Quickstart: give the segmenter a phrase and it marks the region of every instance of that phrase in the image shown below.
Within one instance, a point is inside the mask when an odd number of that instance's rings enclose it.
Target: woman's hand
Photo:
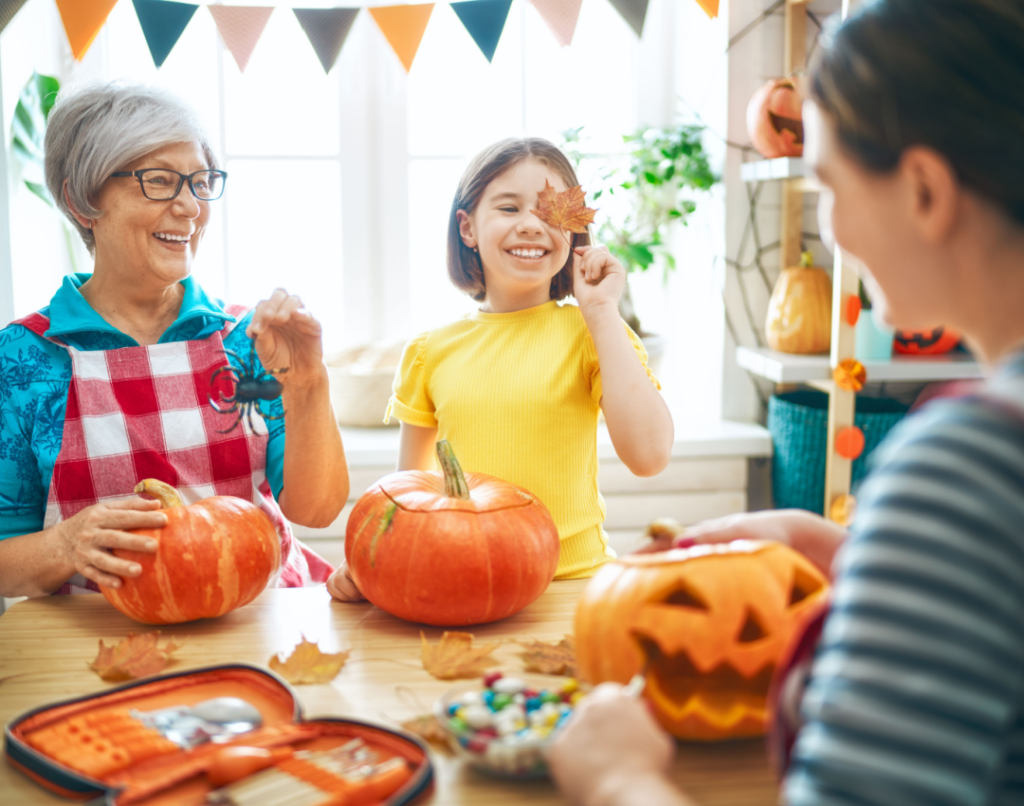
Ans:
[[[847,531],[833,522],[805,510],[790,509],[742,513],[706,521],[685,529],[680,535],[673,537],[664,532],[636,553],[644,553],[708,543],[723,543],[735,540],[755,540],[777,542],[787,545],[805,556],[829,577],[836,552],[848,536]]]
[[[152,537],[131,533],[127,530],[150,528],[161,528],[167,524],[167,516],[159,511],[160,505],[158,501],[134,498],[127,500],[95,504],[82,510],[70,518],[51,528],[61,558],[77,572],[98,584],[114,588],[121,587],[122,577],[132,578],[139,575],[142,569],[137,563],[118,558],[112,552],[113,548],[151,553],[156,551],[158,544]]]
[[[579,703],[573,715],[554,741],[547,758],[555,782],[572,802],[584,806],[613,806],[642,803],[646,806],[663,806],[686,803],[667,780],[666,774],[675,753],[674,743],[657,724],[643,701],[623,694],[619,684],[606,683],[599,686]]]
[[[346,561],[342,560],[341,564],[327,581],[327,590],[334,598],[344,602],[351,602],[366,601],[364,597],[352,578]]]
[[[622,293],[626,280],[626,271],[604,246],[581,246],[575,248],[573,258],[573,293],[584,316],[595,310],[607,307],[617,312],[619,299]]]
[[[287,293],[284,289],[277,288],[269,299],[258,303],[246,332],[249,337],[254,339],[256,351],[263,366],[268,370],[287,368],[288,372],[277,379],[285,386],[307,384],[321,381],[323,374],[322,328],[318,321],[305,309],[299,297]]]

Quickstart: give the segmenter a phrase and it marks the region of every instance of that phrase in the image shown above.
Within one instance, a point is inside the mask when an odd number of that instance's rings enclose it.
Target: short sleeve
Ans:
[[[438,423],[435,414],[435,408],[428,390],[428,370],[426,358],[427,338],[428,334],[424,333],[409,341],[404,350],[393,384],[393,391],[384,420],[386,424],[392,415],[400,421],[411,425],[429,428],[437,427]]]
[[[641,340],[624,321],[623,326],[640,362],[644,368],[648,377],[657,390],[661,391],[661,385],[648,365],[648,357],[647,352]],[[599,404],[603,396],[603,388],[599,365],[595,360],[594,368],[591,378],[591,395],[593,400]]]

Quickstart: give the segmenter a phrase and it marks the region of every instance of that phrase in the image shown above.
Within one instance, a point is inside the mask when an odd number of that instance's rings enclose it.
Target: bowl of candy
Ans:
[[[465,683],[449,690],[435,702],[434,712],[455,755],[487,773],[508,778],[542,778],[548,775],[545,751],[559,730],[571,716],[575,706],[585,693],[579,682],[571,678],[531,676],[506,676],[499,672],[490,672],[480,680]]]

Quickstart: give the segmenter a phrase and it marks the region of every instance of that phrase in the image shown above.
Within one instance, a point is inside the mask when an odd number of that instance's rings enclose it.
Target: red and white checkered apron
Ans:
[[[98,351],[79,351],[52,337],[48,340],[68,350],[72,360],[72,377],[69,385],[62,445],[54,466],[43,526],[49,528],[93,504],[134,497],[133,487],[142,479],[153,478],[175,487],[187,505],[215,495],[230,495],[250,501],[269,515],[281,540],[282,567],[271,587],[298,587],[325,582],[333,570],[330,564],[295,538],[271,492],[265,471],[268,434],[252,431],[245,419],[230,433],[218,433],[229,428],[237,414],[219,414],[209,405],[211,374],[228,363],[222,340],[235,323],[227,323],[224,329],[205,339]],[[76,574],[54,593],[99,591],[94,582]],[[17,322],[45,338],[50,322],[37,312]],[[216,381],[227,396],[232,393],[226,372]],[[237,317],[245,309],[229,309]]]

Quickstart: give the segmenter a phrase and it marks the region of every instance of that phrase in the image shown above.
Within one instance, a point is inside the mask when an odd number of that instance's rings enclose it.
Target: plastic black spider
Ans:
[[[266,420],[281,419],[284,415],[265,414],[259,407],[259,400],[274,400],[281,396],[283,386],[273,375],[286,373],[288,368],[274,369],[257,374],[255,358],[247,362],[234,352],[229,350],[223,350],[226,355],[235,359],[240,369],[229,363],[213,372],[210,379],[211,391],[209,395],[209,401],[212,408],[219,413],[225,414],[238,413],[230,428],[217,432],[224,434],[232,432],[245,417],[251,430],[255,431],[251,417],[253,408]],[[215,402],[213,392],[217,379],[223,373],[229,373],[233,386],[233,394],[226,397],[219,389],[217,393],[221,405]]]

